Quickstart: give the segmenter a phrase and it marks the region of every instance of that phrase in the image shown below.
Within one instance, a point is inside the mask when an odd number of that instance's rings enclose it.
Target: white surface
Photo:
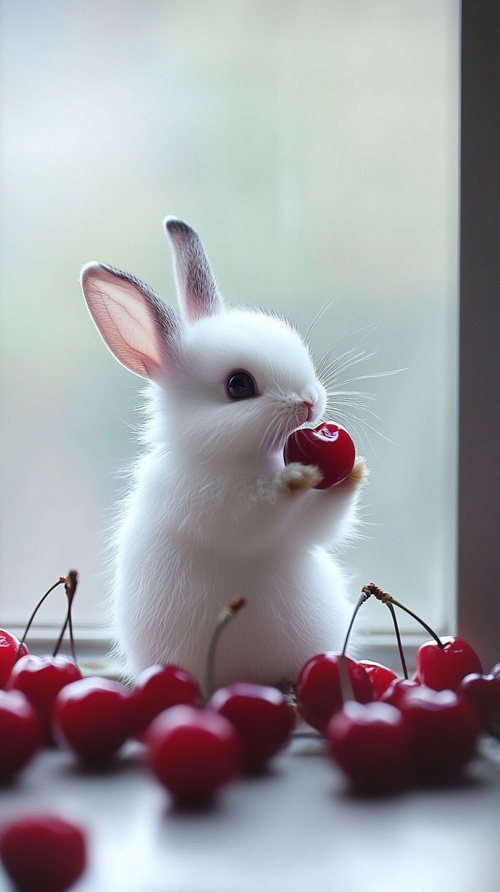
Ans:
[[[497,892],[500,888],[500,745],[488,742],[469,770],[466,782],[451,790],[411,791],[387,800],[365,801],[347,795],[344,782],[322,751],[321,741],[301,736],[276,761],[266,777],[239,780],[221,792],[216,808],[202,814],[175,812],[167,795],[141,764],[138,750],[127,751],[110,774],[96,775],[81,772],[67,753],[45,752],[24,773],[16,786],[0,795],[0,819],[32,804],[68,808],[89,826],[90,862],[85,878],[72,888],[77,892],[300,892],[304,890],[346,892]],[[0,889],[11,889],[1,872]]]

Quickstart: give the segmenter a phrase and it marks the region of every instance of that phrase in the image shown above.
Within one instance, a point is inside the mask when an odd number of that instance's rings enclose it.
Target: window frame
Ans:
[[[462,0],[461,64],[460,262],[458,478],[457,566],[458,570],[457,623],[459,634],[468,639],[479,652],[487,669],[500,660],[500,598],[496,595],[494,585],[500,574],[500,551],[494,532],[500,529],[500,469],[496,448],[500,438],[500,405],[498,399],[498,383],[500,379],[500,246],[500,7],[490,0]]]

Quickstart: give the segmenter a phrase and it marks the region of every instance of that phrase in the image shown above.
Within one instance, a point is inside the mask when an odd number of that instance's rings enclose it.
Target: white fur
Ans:
[[[143,437],[146,449],[137,462],[113,540],[112,630],[130,676],[156,662],[173,662],[183,666],[203,684],[208,643],[220,610],[239,594],[248,604],[222,635],[217,656],[217,684],[239,679],[267,681],[294,680],[303,664],[313,653],[341,647],[352,610],[343,575],[327,549],[343,540],[352,531],[362,473],[330,490],[312,489],[318,478],[315,468],[284,464],[282,453],[287,436],[307,420],[316,424],[325,410],[326,396],[303,340],[286,322],[266,313],[224,308],[199,238],[187,225],[169,218],[166,226],[173,246],[182,319],[170,310],[164,319],[158,297],[138,280],[103,265],[89,264],[82,273],[83,288],[89,309],[106,343],[125,366],[151,380],[147,423]],[[229,398],[224,385],[229,372],[246,369],[257,383],[259,395],[238,402]]]

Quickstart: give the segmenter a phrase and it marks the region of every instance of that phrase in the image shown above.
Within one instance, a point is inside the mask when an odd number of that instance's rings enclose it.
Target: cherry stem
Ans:
[[[340,657],[340,676],[342,699],[343,702],[356,699],[350,677],[348,672],[346,658],[346,653],[349,640],[352,629],[358,613],[361,607],[368,599],[371,594],[364,586],[361,592],[355,607],[348,627]]]
[[[19,643],[15,663],[19,659],[24,644],[32,624],[39,609],[54,589],[58,586],[66,582],[66,577],[60,577],[44,594],[34,609],[27,623]]]
[[[58,652],[67,627],[69,626],[72,658],[76,664],[73,629],[71,611],[73,599],[76,591],[78,578],[76,570],[70,570],[66,577],[60,577],[44,594],[35,607],[27,623],[19,643],[14,663],[18,661],[30,629],[38,611],[53,590],[60,585],[64,585],[68,603],[66,618],[52,655],[56,656]]]
[[[408,671],[403,648],[399,626],[394,605],[387,600],[386,605],[390,610],[394,626],[395,633],[397,641],[398,649],[402,667],[403,674],[405,679],[408,679]]]
[[[58,653],[67,627],[69,627],[70,643],[72,659],[76,663],[76,659],[72,619],[72,607],[73,601],[76,591],[78,580],[77,571],[71,570],[64,581],[64,585],[68,603],[66,618],[61,630],[59,637],[54,648],[52,656],[55,657]]]
[[[205,682],[206,694],[206,698],[209,699],[216,689],[215,678],[215,660],[219,639],[225,627],[246,603],[244,598],[237,596],[219,613],[213,633],[209,643],[207,654]]]
[[[436,643],[440,649],[444,648],[443,643],[435,631],[423,620],[419,616],[406,606],[389,595],[385,603],[390,603],[404,611],[419,623],[420,623],[436,642]]]
[[[391,604],[401,609],[409,615],[421,625],[435,641],[440,649],[444,649],[443,643],[435,631],[419,616],[410,609],[386,592],[385,592],[373,583],[371,583],[363,587],[362,591],[366,592],[369,595],[373,595],[384,604]]]

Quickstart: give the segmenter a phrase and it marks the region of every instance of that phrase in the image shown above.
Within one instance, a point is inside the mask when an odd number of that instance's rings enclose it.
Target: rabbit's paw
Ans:
[[[321,481],[322,477],[321,471],[315,466],[311,465],[304,465],[295,462],[288,465],[281,469],[276,479],[276,487],[278,494],[291,495],[307,491],[315,486]]]
[[[358,457],[355,462],[352,470],[349,475],[339,486],[345,489],[355,489],[367,481],[369,473],[364,457]]]

